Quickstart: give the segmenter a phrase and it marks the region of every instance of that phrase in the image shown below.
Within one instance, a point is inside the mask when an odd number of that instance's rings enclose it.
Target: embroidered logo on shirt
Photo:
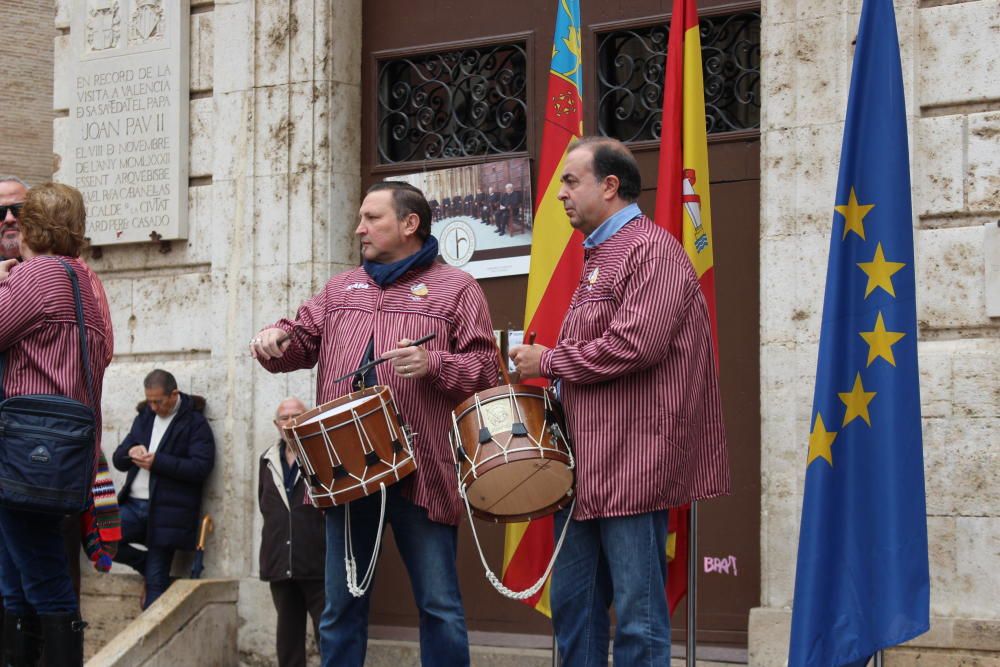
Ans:
[[[414,301],[418,301],[422,299],[428,295],[429,291],[428,287],[423,283],[418,283],[418,284],[411,286],[410,289]]]
[[[349,291],[357,289],[369,289],[369,284],[360,282],[355,282],[345,287],[345,291]]]
[[[599,267],[595,267],[593,271],[590,274],[587,279],[589,284],[587,288],[588,290],[592,290],[594,285],[597,281],[599,276]]]

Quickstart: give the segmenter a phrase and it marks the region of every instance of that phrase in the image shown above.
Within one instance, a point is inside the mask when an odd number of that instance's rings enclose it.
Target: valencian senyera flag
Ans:
[[[814,398],[811,414],[788,667],[862,665],[878,650],[905,642],[929,629],[929,579],[917,346],[914,257],[906,116],[893,0],[864,0],[855,52],[832,225]]]
[[[655,216],[655,222],[670,231],[682,244],[696,271],[709,312],[717,361],[718,353],[714,280],[714,248],[712,232],[704,93],[699,22],[695,0],[675,0],[670,25],[666,66]],[[667,598],[672,613],[687,591],[688,506],[669,510],[667,554],[668,561]]]
[[[555,344],[561,324],[581,275],[583,263],[582,235],[571,227],[563,206],[557,197],[567,146],[573,139],[582,135],[582,54],[579,0],[558,0],[541,149],[537,170],[536,201],[525,317],[525,330],[535,332],[537,343],[551,347]],[[543,575],[554,551],[553,516],[526,523],[507,524],[506,532],[502,582],[514,590],[526,590]],[[550,617],[548,581],[540,591],[523,602]]]

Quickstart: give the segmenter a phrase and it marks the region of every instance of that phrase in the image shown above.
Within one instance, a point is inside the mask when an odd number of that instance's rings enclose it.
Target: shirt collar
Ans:
[[[636,203],[631,203],[608,218],[586,238],[583,244],[584,248],[591,249],[596,247],[608,239],[623,228],[631,220],[641,215],[641,211],[639,207]]]

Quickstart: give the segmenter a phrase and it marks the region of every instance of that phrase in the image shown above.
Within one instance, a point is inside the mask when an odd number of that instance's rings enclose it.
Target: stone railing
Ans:
[[[237,635],[238,619],[237,613],[238,580],[205,580],[183,579],[176,582],[152,605],[129,624],[86,663],[87,667],[138,667],[144,665],[238,665]]]

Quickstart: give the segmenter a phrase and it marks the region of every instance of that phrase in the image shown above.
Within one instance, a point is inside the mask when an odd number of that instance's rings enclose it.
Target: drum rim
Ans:
[[[390,388],[386,385],[376,385],[340,397],[317,406],[294,419],[291,425],[283,428],[283,430],[295,433],[295,429],[317,424],[325,426],[328,432],[353,423],[353,416],[351,410],[341,413],[349,418],[329,427],[321,420],[310,424],[305,423],[325,412],[331,407],[338,403],[347,403],[360,398],[366,398],[366,402],[359,405],[359,409],[354,411],[360,420],[382,410],[383,403],[391,405],[399,418],[399,412]],[[313,437],[320,432],[318,431],[304,435],[300,434],[299,437]],[[386,396],[384,403],[380,398],[383,394],[383,389]],[[367,392],[369,396],[359,396]],[[373,400],[377,401],[374,405],[370,405]],[[367,410],[367,412],[360,412],[359,410]]]
[[[510,397],[525,397],[545,399],[547,391],[543,388],[524,384],[514,384],[495,387],[475,393],[461,403],[452,411],[456,421],[461,421],[477,404],[477,398],[479,403],[487,403]],[[488,394],[495,390],[504,390],[500,392],[483,398],[483,394]],[[511,387],[515,389],[513,394],[509,391]]]
[[[470,504],[470,508],[471,512],[476,518],[494,523],[516,523],[534,520],[546,517],[552,515],[568,506],[575,499],[575,483],[559,500],[549,505],[534,512],[516,515],[493,514],[485,510],[478,509]]]
[[[387,463],[388,469],[364,483],[357,481],[352,485],[338,490],[332,490],[328,491],[324,488],[322,493],[315,493],[315,487],[310,483],[310,492],[314,498],[329,499],[333,501],[333,506],[343,505],[354,500],[370,496],[374,491],[348,501],[337,503],[336,497],[352,491],[365,488],[377,483],[388,475],[392,474],[411,463],[413,464],[413,468],[401,476],[398,481],[400,481],[416,471],[416,460],[413,454],[411,453],[394,465]]]
[[[497,466],[492,466],[481,474],[476,474],[478,467],[498,458],[506,459],[512,454],[528,451],[541,452],[557,452],[559,457],[536,456],[516,459],[520,461],[528,461],[534,459],[540,459],[552,461],[557,461],[566,465],[567,469],[575,472],[575,461],[563,450],[556,448],[532,445],[528,445],[492,454],[480,461],[469,461],[466,465],[459,461],[459,479],[464,482],[472,472],[472,479],[476,480],[505,465]],[[462,475],[463,468],[467,468]]]

